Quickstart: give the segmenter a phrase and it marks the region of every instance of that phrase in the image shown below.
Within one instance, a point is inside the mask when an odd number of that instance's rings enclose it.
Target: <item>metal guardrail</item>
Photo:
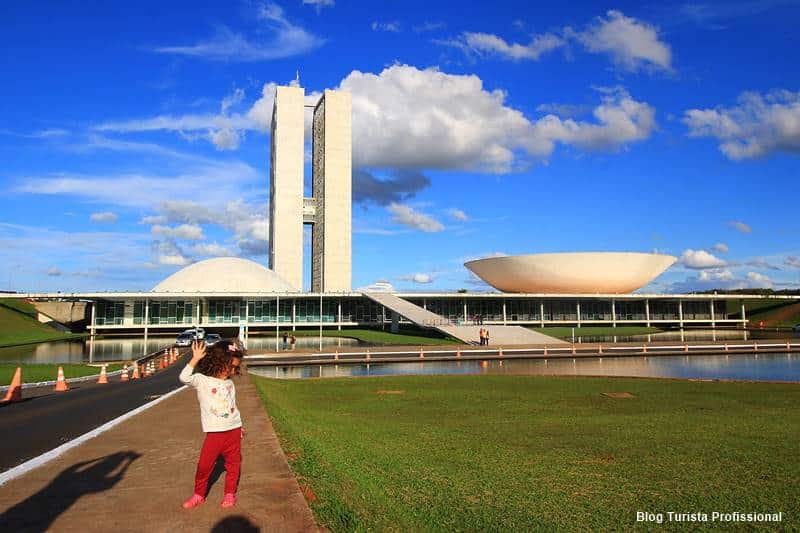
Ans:
[[[439,361],[444,360],[473,359],[487,358],[498,359],[508,356],[513,358],[542,357],[554,356],[559,357],[622,356],[669,355],[699,353],[705,354],[747,353],[792,351],[800,348],[800,342],[787,341],[782,343],[704,344],[637,345],[629,346],[573,344],[567,345],[515,348],[505,348],[501,347],[478,349],[443,349],[425,350],[422,346],[419,350],[347,352],[316,352],[303,355],[299,354],[293,359],[280,359],[268,356],[246,356],[246,363],[255,366],[296,366],[309,364],[391,362],[398,360],[405,361],[431,359]]]

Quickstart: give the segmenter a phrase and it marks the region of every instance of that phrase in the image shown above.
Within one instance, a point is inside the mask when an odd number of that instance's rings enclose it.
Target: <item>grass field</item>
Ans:
[[[661,380],[533,377],[527,376],[404,377],[284,381],[253,377],[300,483],[309,485],[317,499],[310,504],[319,522],[335,531],[433,531],[634,530],[636,511],[701,511],[784,512],[784,529],[800,529],[798,437],[800,433],[800,386],[750,383],[715,383]],[[625,399],[606,397],[603,392],[629,392],[636,397]]]
[[[636,326],[619,326],[615,328],[608,326],[591,326],[587,327],[575,327],[575,336],[610,336],[614,335],[623,336],[638,335],[661,332],[662,330],[654,327]],[[547,327],[543,328],[533,327],[529,327],[534,331],[558,338],[565,339],[572,339],[572,327]]]
[[[12,299],[0,299],[0,347],[56,340],[63,340],[73,338],[79,338],[85,335],[79,334],[63,333],[39,322],[35,317],[36,312],[32,305],[23,301]]]
[[[435,332],[424,330],[403,330],[396,334],[386,331],[366,329],[345,329],[341,330],[323,329],[323,337],[344,337],[357,339],[361,341],[375,344],[394,345],[431,345],[454,344],[464,344],[459,341],[439,335]],[[319,329],[314,330],[298,330],[294,332],[286,331],[297,336],[319,336]]]
[[[0,366],[0,386],[5,385],[9,385],[17,367],[22,367],[22,379],[23,383],[31,383],[55,380],[57,377],[57,370],[60,365],[63,369],[66,379],[91,375],[99,375],[100,371],[100,367],[78,364],[14,364],[2,363]],[[111,372],[122,368],[122,364],[109,364],[107,367],[107,372]]]

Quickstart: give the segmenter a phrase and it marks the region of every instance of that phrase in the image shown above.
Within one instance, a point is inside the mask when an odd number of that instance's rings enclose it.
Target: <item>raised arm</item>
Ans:
[[[199,361],[205,357],[206,353],[206,346],[205,341],[201,341],[195,340],[192,345],[192,357],[191,359],[181,372],[178,379],[183,383],[188,385],[192,385],[194,376],[193,371]]]

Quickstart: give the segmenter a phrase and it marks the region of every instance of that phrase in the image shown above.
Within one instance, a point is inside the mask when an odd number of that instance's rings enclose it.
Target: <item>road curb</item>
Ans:
[[[99,435],[130,418],[154,406],[188,387],[183,386],[165,394],[156,399],[111,420],[102,425],[67,442],[47,452],[27,461],[0,474],[0,486],[37,468],[60,456],[69,450]]]

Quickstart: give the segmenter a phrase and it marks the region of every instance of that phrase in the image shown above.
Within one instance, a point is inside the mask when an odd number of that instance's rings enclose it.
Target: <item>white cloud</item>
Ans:
[[[464,32],[460,38],[460,42],[469,50],[479,54],[489,54],[516,61],[525,59],[530,60],[537,60],[544,54],[563,46],[567,43],[563,38],[551,33],[547,33],[533,36],[530,43],[526,45],[515,43],[510,44],[502,38],[496,35],[478,32]]]
[[[740,221],[729,221],[729,225],[741,233],[750,234],[752,233],[752,229],[750,225]]]
[[[588,51],[595,53],[605,53],[611,56],[615,63],[626,70],[635,71],[643,67],[658,68],[671,72],[671,51],[668,44],[660,40],[658,29],[647,23],[625,15],[618,10],[611,10],[607,12],[607,18],[599,17],[596,22],[583,32],[575,32],[568,28],[565,33],[575,38],[585,46]]]
[[[90,214],[90,219],[95,222],[112,223],[116,222],[118,220],[118,216],[116,213],[108,211],[110,212],[98,212]]]
[[[315,49],[323,44],[324,40],[310,33],[301,27],[289,22],[280,6],[272,2],[260,6],[256,18],[264,24],[259,30],[259,35],[265,31],[270,37],[265,40],[250,39],[223,26],[218,28],[216,36],[209,40],[186,46],[169,46],[155,47],[152,52],[182,55],[220,61],[248,62],[278,59],[303,54]]]
[[[371,23],[371,29],[374,31],[380,31],[397,33],[401,31],[400,24],[398,21],[394,21],[382,23],[375,21]]]
[[[447,211],[448,215],[455,220],[463,222],[467,221],[468,217],[465,212],[459,209],[453,208]]]
[[[800,93],[781,90],[771,92],[764,96],[754,92],[745,92],[738,97],[738,105],[728,108],[718,107],[714,109],[691,109],[685,112],[683,121],[688,127],[690,137],[714,137],[720,142],[719,148],[729,159],[736,160],[763,157],[781,152],[800,155]]]
[[[367,286],[361,287],[356,289],[357,292],[395,292],[395,288],[393,286],[389,281],[383,280],[379,280],[374,283]]]
[[[727,263],[723,260],[718,258],[704,250],[698,250],[686,249],[681,256],[680,261],[684,266],[693,269],[705,269],[725,266]]]
[[[323,7],[333,7],[335,4],[335,0],[302,0],[303,5],[313,5],[318,13],[320,12]]]
[[[720,253],[726,254],[729,252],[729,248],[727,244],[723,243],[718,243],[714,245],[713,244],[712,249]]]
[[[210,140],[218,150],[234,150],[239,147],[241,138],[239,132],[234,129],[227,128],[209,132]]]
[[[422,284],[427,284],[433,282],[435,278],[433,275],[425,273],[416,273],[405,276],[402,276],[400,279],[404,281],[411,281],[415,283]]]
[[[403,225],[425,232],[436,232],[443,231],[444,227],[441,223],[430,216],[419,212],[406,205],[392,203],[386,208],[393,215],[392,222],[398,224]]]
[[[145,208],[149,209],[161,202],[185,197],[187,191],[214,191],[214,199],[217,203],[230,201],[241,196],[242,190],[245,186],[255,181],[258,175],[255,169],[244,163],[236,161],[224,162],[207,161],[201,164],[192,164],[184,169],[183,173],[169,176],[126,174],[96,176],[78,175],[60,175],[44,177],[28,176],[18,180],[18,184],[12,189],[14,192],[47,195],[70,195],[109,205]]]
[[[533,123],[519,111],[505,105],[506,94],[501,90],[485,91],[481,78],[474,75],[450,75],[433,68],[422,70],[406,65],[394,65],[377,74],[354,71],[343,80],[339,88],[352,93],[354,166],[373,168],[422,168],[475,170],[503,173],[525,165],[517,160],[524,154],[540,159],[549,157],[557,143],[588,149],[608,149],[648,138],[655,127],[654,109],[646,103],[636,101],[621,89],[604,96],[602,103],[594,111],[595,122],[574,121],[549,114]]]
[[[158,256],[158,263],[162,265],[169,265],[184,266],[192,263],[193,262],[190,258],[176,254],[171,255],[162,255]]]
[[[224,257],[233,255],[229,249],[215,242],[213,243],[199,243],[192,246],[189,250],[194,254],[199,256],[214,257]]]
[[[800,269],[800,258],[799,258],[795,256],[787,256],[784,261],[784,264],[790,267]]]
[[[444,28],[446,24],[442,23],[435,23],[427,21],[422,24],[418,26],[414,26],[413,29],[414,32],[419,33],[433,31]]]
[[[183,224],[175,227],[156,225],[152,226],[151,231],[154,236],[170,239],[197,240],[204,240],[205,236],[201,227],[197,225],[187,224]]]
[[[755,284],[760,287],[765,287],[767,288],[772,287],[773,283],[771,279],[767,276],[763,274],[755,272],[747,272],[747,279]]]
[[[48,276],[55,277],[62,276],[62,272],[59,268],[55,267],[51,267],[47,269],[46,274]]]
[[[704,270],[699,273],[698,278],[701,281],[729,281],[734,279],[734,276],[731,270],[727,269],[713,269],[709,270]]]

